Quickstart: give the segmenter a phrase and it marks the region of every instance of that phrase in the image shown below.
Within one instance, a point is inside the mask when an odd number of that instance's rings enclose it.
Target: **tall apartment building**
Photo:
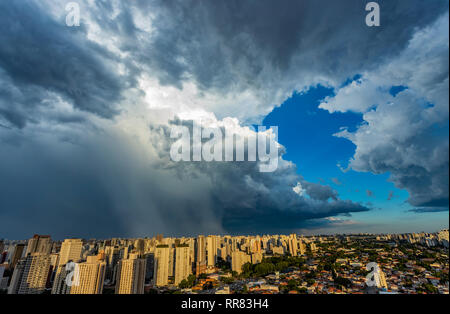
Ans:
[[[218,237],[213,235],[211,235],[206,238],[207,252],[207,266],[210,267],[214,267],[217,259],[218,241]]]
[[[206,270],[207,261],[206,250],[206,241],[205,236],[201,235],[197,237],[196,246],[196,274],[198,275],[205,272]]]
[[[260,236],[253,238],[250,239],[250,251],[252,254],[255,253],[261,253],[261,241],[259,237]]]
[[[252,264],[254,264],[261,263],[263,258],[263,257],[262,253],[254,253],[252,254],[251,255],[251,260]]]
[[[288,244],[289,248],[289,252],[291,255],[292,256],[297,256],[298,245],[297,240],[297,236],[295,234],[291,234],[289,237]]]
[[[154,270],[155,254],[153,253],[148,253],[144,255],[145,260],[146,258],[146,263],[145,282],[147,284],[149,284],[153,278],[154,274]]]
[[[88,256],[86,262],[80,263],[76,263],[74,268],[68,268],[64,265],[58,268],[58,269],[52,289],[52,294],[101,294],[103,290],[104,281],[106,270],[106,263],[100,254],[96,256]]]
[[[169,251],[170,249],[168,245],[159,245],[155,247],[154,274],[154,281],[156,286],[164,286],[168,285],[169,269]]]
[[[304,242],[300,239],[298,242],[299,251],[300,255],[304,255],[306,250]]]
[[[52,248],[52,244],[51,237],[48,235],[36,235],[36,234],[30,239],[29,239],[27,247],[26,255],[33,253],[43,253],[48,254],[51,252]]]
[[[62,244],[59,256],[59,259],[58,266],[68,264],[66,263],[70,261],[77,262],[80,260],[83,246],[83,241],[80,239],[65,239],[63,243]]]
[[[232,271],[236,271],[238,274],[242,273],[242,266],[246,263],[248,262],[251,263],[251,256],[241,251],[236,251],[232,252]]]
[[[189,245],[181,245],[176,247],[175,252],[175,282],[174,280],[175,285],[178,285],[182,280],[187,278],[192,272],[192,267],[190,255],[190,249]]]
[[[70,288],[70,294],[102,294],[104,281],[106,270],[106,263],[99,254],[98,256],[88,256],[86,262],[81,263],[77,263],[78,270],[75,273],[75,277],[78,272],[78,280],[75,279],[74,284]]]
[[[16,266],[11,281],[10,286],[8,290],[8,294],[39,294],[44,292],[49,274],[51,261],[50,255],[42,253],[30,253],[24,260],[20,260]]]
[[[382,268],[378,268],[377,276],[374,276],[374,277],[376,284],[377,287],[380,288],[388,289],[388,287],[384,272],[380,269]]]
[[[24,254],[25,248],[25,244],[16,244],[14,248],[14,251],[11,256],[9,261],[12,268],[16,268],[15,267],[20,259]]]
[[[144,294],[144,288],[146,268],[146,259],[140,258],[138,253],[130,253],[128,259],[121,260],[118,266],[117,281],[115,290],[116,294]]]

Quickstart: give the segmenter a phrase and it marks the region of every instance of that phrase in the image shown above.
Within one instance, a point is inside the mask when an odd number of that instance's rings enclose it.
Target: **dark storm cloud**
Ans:
[[[158,233],[168,233],[179,235],[195,234],[199,230],[212,233],[221,231],[220,217],[213,214],[214,205],[211,200],[208,183],[199,179],[185,177],[182,181],[171,170],[161,170],[152,164],[152,157],[146,149],[146,143],[137,142],[134,138],[119,131],[109,129],[108,125],[104,125],[100,133],[97,129],[83,126],[48,133],[44,130],[34,130],[32,134],[26,134],[27,130],[19,131],[13,129],[0,134],[1,147],[0,154],[0,216],[2,237],[19,238],[35,233],[51,233],[56,239],[71,236],[94,237],[126,236],[146,236]]]
[[[163,168],[176,170],[180,177],[205,177],[210,183],[210,192],[214,201],[211,207],[212,212],[220,218],[224,230],[228,232],[236,232],[244,230],[248,232],[258,232],[277,231],[289,232],[304,226],[307,220],[347,214],[354,212],[368,211],[369,208],[354,202],[339,199],[337,192],[329,186],[308,182],[296,174],[296,166],[281,159],[278,168],[273,172],[260,172],[257,162],[172,162],[169,157],[170,144],[174,141],[170,139],[170,129],[166,126],[153,126],[154,136],[159,139],[151,142],[158,144],[161,159],[165,161]],[[300,182],[304,191],[308,197],[300,195],[292,189]],[[172,122],[178,125],[192,126],[192,122],[178,119]],[[284,147],[279,150],[280,156],[284,155]]]
[[[448,211],[448,208],[440,207],[423,207],[421,208],[415,208],[407,211],[410,211],[408,212],[421,213],[428,213],[443,212]]]
[[[2,222],[1,235],[20,239],[35,233],[47,233],[51,231],[52,235],[59,238],[78,235],[89,237],[109,237],[112,228],[119,234],[125,234],[122,220],[110,209],[115,206],[105,186],[100,184],[96,169],[88,161],[71,154],[76,151],[71,144],[57,141],[49,145],[42,141],[24,138],[19,134],[10,133],[12,138],[1,140],[0,162],[0,218]]]
[[[431,22],[449,6],[446,1],[434,1],[430,2],[405,0],[393,1],[378,1],[381,8],[381,27],[366,27],[365,22],[365,1],[356,0],[340,1],[273,1],[269,0],[247,1],[232,0],[228,1],[191,1],[155,1],[156,13],[153,22],[157,30],[148,59],[151,65],[160,69],[160,79],[164,83],[177,85],[187,77],[193,76],[200,85],[206,88],[215,87],[225,90],[238,82],[244,88],[248,86],[257,86],[280,78],[285,81],[290,80],[285,75],[306,76],[310,77],[325,76],[344,80],[361,70],[370,68],[385,58],[402,50],[415,29]]]
[[[68,100],[77,108],[108,118],[112,117],[118,112],[115,104],[120,98],[120,91],[127,86],[128,82],[120,77],[116,71],[112,70],[109,58],[114,58],[105,49],[86,39],[86,35],[82,28],[69,28],[61,21],[56,21],[50,17],[48,12],[30,1],[1,1],[0,6],[0,64],[2,84],[5,80],[10,84],[14,84],[15,88],[10,87],[1,89],[0,106],[0,114],[13,126],[23,128],[28,120],[33,118],[33,107],[42,106],[47,93],[53,92]],[[14,94],[10,91],[15,89]]]
[[[337,200],[338,196],[337,191],[334,190],[329,186],[319,184],[303,181],[302,180],[302,185],[305,189],[307,194],[313,199],[322,201],[326,201],[330,199]]]

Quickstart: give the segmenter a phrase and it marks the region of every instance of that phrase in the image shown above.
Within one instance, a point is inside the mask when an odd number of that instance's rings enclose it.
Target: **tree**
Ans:
[[[352,286],[352,282],[348,279],[339,276],[334,279],[334,283],[338,286],[342,286],[348,288]]]
[[[188,288],[189,286],[189,284],[187,280],[185,279],[183,279],[179,284],[179,288],[184,289]]]
[[[245,263],[242,267],[242,272],[244,277],[250,277],[252,275],[253,271],[253,266],[252,264],[247,262],[248,263]]]

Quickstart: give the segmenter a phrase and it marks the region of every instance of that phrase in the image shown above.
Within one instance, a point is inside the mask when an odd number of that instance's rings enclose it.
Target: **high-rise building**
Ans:
[[[50,255],[42,253],[31,253],[24,259],[19,261],[14,271],[8,292],[8,294],[39,294],[44,292],[49,274],[51,260]]]
[[[306,250],[305,247],[305,246],[304,242],[300,239],[298,242],[299,250],[300,255],[304,255]]]
[[[235,251],[233,252],[232,253],[232,271],[236,271],[238,274],[242,273],[242,266],[246,263],[251,263],[251,256],[241,251]]]
[[[252,238],[250,241],[250,251],[252,254],[255,253],[261,253],[261,241],[259,237],[259,236],[255,238]]]
[[[48,235],[39,235],[35,234],[31,239],[29,239],[27,247],[26,255],[33,253],[43,253],[48,254],[50,253],[52,248],[52,244],[51,237]]]
[[[78,270],[74,272],[76,277],[78,272],[78,281],[75,277],[73,284],[70,288],[70,294],[102,294],[104,281],[106,270],[106,262],[101,258],[101,254],[97,256],[88,256],[86,262],[77,264]]]
[[[206,262],[206,243],[205,238],[203,235],[199,235],[197,239],[197,247],[196,262],[201,264],[205,264]]]
[[[216,263],[217,257],[217,251],[218,247],[217,242],[217,236],[211,235],[206,238],[207,250],[207,266],[210,267],[214,267]]]
[[[175,266],[175,282],[174,280],[175,285],[178,285],[182,280],[187,278],[192,272],[192,269],[190,255],[190,249],[189,245],[180,245],[176,247],[175,252],[176,259]]]
[[[10,264],[12,268],[16,268],[15,267],[24,254],[25,246],[25,244],[16,244],[14,248],[14,251],[10,258]]]
[[[384,272],[380,269],[382,268],[378,268],[377,275],[375,276],[374,277],[376,284],[377,287],[380,288],[388,289],[388,287]]]
[[[86,262],[80,263],[76,263],[71,267],[65,267],[69,264],[59,266],[57,271],[52,289],[52,294],[101,294],[103,289],[104,279],[106,271],[106,263],[103,255],[100,254],[96,256],[88,256]]]
[[[298,243],[297,242],[297,236],[295,234],[291,234],[288,241],[290,242],[288,244],[289,248],[289,252],[291,255],[292,256],[297,256]]]
[[[134,246],[135,250],[142,255],[144,254],[145,250],[145,243],[143,239],[137,239],[136,241],[135,239]]]
[[[115,290],[116,294],[143,294],[144,292],[145,275],[146,269],[146,259],[140,258],[138,253],[130,253],[128,259],[126,259],[119,261],[117,277],[117,282]]]
[[[146,263],[145,282],[146,284],[150,283],[154,276],[154,268],[155,254],[153,253],[148,253],[144,255],[144,258],[146,259]]]
[[[168,285],[169,269],[169,250],[170,250],[168,245],[158,245],[155,249],[154,275],[154,281],[156,286],[164,286]]]
[[[68,262],[70,261],[77,262],[80,260],[83,246],[83,241],[80,239],[65,239],[63,243],[62,242],[61,250],[59,256],[59,260],[58,265],[64,265]]]
[[[263,258],[263,257],[262,253],[254,253],[252,254],[251,255],[251,260],[252,264],[254,264],[261,263]]]

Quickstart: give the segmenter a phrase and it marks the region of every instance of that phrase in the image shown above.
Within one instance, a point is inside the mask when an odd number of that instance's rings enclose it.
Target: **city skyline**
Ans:
[[[35,234],[26,241],[10,241],[0,240],[0,294],[183,294],[194,295],[217,294],[400,294],[448,294],[448,264],[449,230],[442,230],[435,233],[419,233],[372,235],[311,236],[288,235],[236,236],[202,235],[192,238],[181,238],[165,237],[159,234],[151,238],[113,238],[104,240],[92,239],[86,240],[73,238],[56,241],[48,235]]]
[[[87,237],[82,237],[74,235],[70,236],[65,236],[61,238],[56,238],[47,233],[46,236],[50,236],[53,240],[60,241],[74,239],[81,239],[85,241],[94,240],[126,239],[147,239],[156,238],[160,236],[167,238],[196,238],[203,236],[239,237],[272,236],[286,236],[290,234],[295,234],[300,237],[318,237],[322,236],[326,237],[341,236],[355,236],[362,235],[366,236],[381,235],[393,235],[416,234],[424,233],[429,234],[437,233],[443,230],[450,230],[447,226],[446,228],[439,228],[435,230],[429,231],[422,230],[418,231],[400,232],[387,232],[375,233],[365,232],[343,233],[332,233],[328,234],[324,233],[311,234],[295,233],[271,233],[251,234],[245,233],[237,234],[225,233],[221,234],[217,233],[213,233],[209,234],[201,233],[186,235],[163,234],[161,233],[149,234],[146,236],[126,237],[122,236],[111,236],[103,238]],[[17,241],[28,241],[30,233],[22,238],[4,238],[0,237],[0,240]],[[31,233],[35,235],[41,235],[46,233]]]

